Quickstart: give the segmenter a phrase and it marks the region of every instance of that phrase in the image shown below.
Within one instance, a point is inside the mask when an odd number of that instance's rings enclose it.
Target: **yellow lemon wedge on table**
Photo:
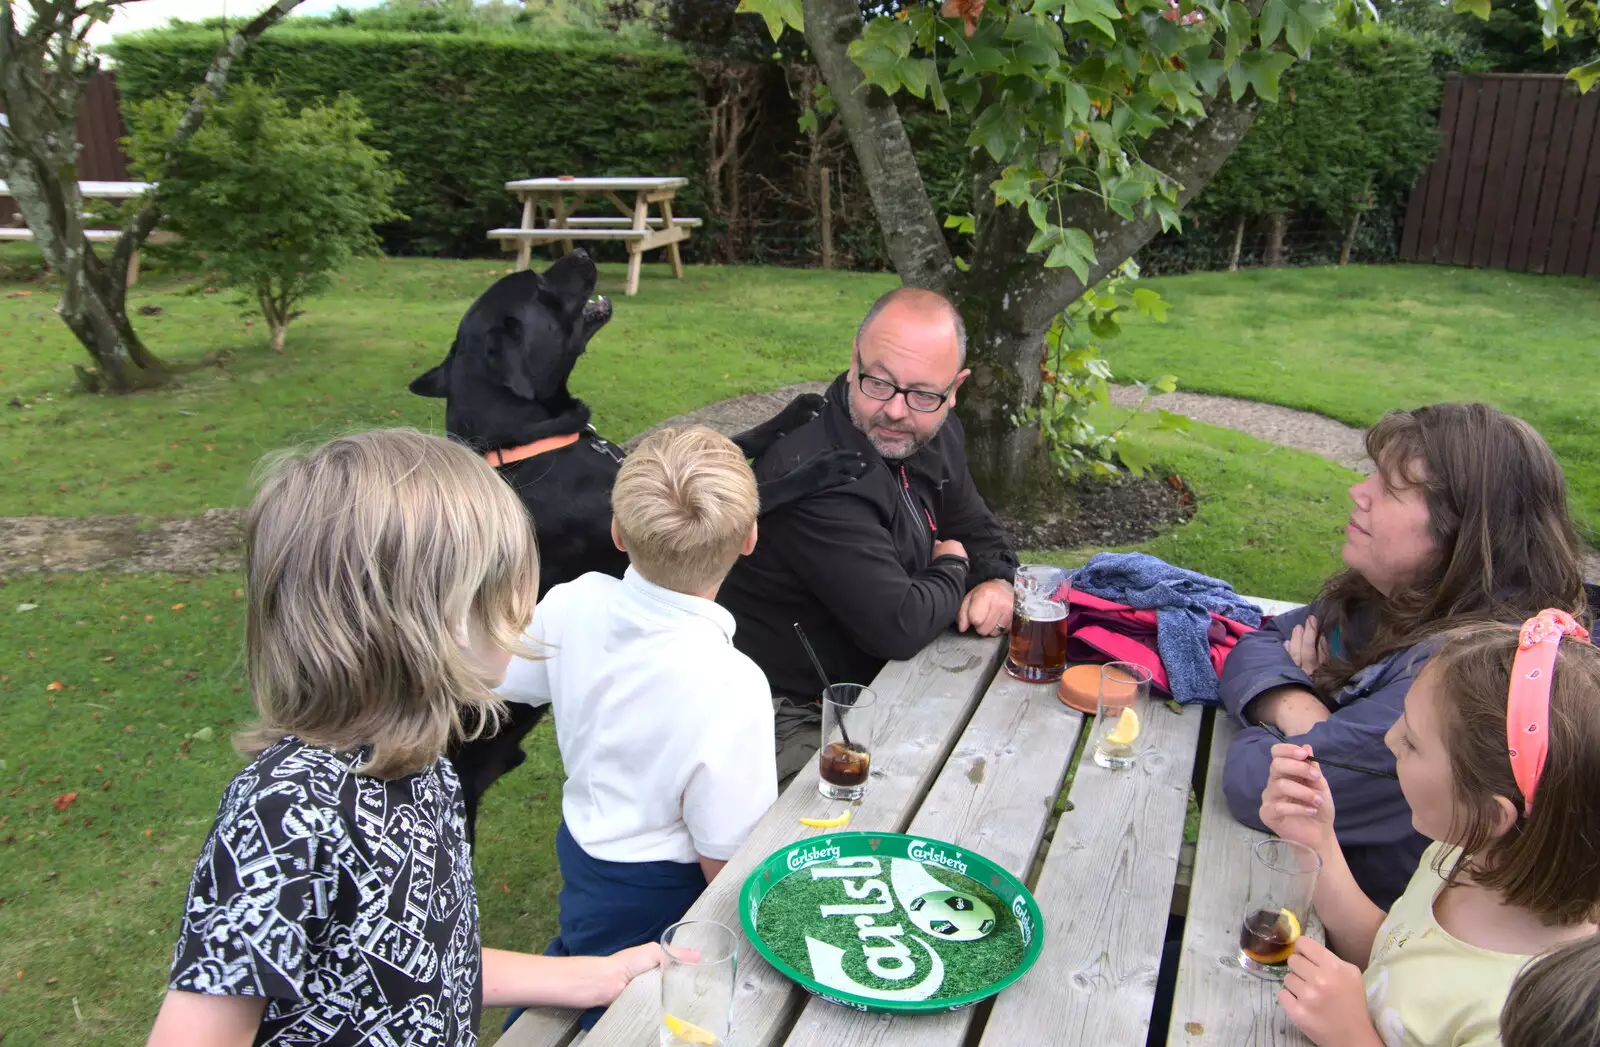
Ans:
[[[720,1043],[718,1037],[709,1031],[670,1014],[666,1014],[663,1019],[665,1027],[678,1043],[693,1045],[707,1045],[714,1047]]]
[[[826,828],[837,827],[847,824],[851,818],[851,811],[848,807],[841,815],[830,819],[804,818],[799,819],[800,823],[811,827]]]
[[[1119,717],[1113,730],[1105,736],[1107,742],[1118,745],[1131,745],[1138,737],[1141,731],[1141,724],[1137,712],[1131,707],[1123,710]]]

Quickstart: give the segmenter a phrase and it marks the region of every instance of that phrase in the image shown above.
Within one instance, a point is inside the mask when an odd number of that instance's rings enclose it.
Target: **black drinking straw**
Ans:
[[[1394,780],[1399,779],[1396,773],[1385,770],[1355,765],[1324,759],[1313,755],[1311,761],[1335,768],[1370,776]],[[1286,734],[1274,724],[1263,722],[1258,725],[1280,742],[1292,744]]]
[[[824,696],[832,686],[829,680],[820,660],[799,623],[795,622],[792,626],[812,663],[821,682]],[[846,748],[853,751],[858,751],[849,738],[842,715],[839,719],[839,727]]]

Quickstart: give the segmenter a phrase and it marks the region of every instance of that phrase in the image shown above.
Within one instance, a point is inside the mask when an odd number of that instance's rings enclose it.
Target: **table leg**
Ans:
[[[569,202],[564,195],[557,195],[553,204],[554,217],[552,221],[552,226],[558,228],[567,228],[567,218],[577,209],[581,198],[576,198]],[[559,252],[558,257],[571,253],[574,249],[573,240],[564,239],[559,242]]]
[[[626,296],[637,295],[642,261],[641,238],[628,241],[629,260],[627,273]],[[649,206],[644,192],[638,192],[634,204],[632,230],[642,237],[648,233],[648,214]]]
[[[530,193],[519,194],[523,204],[521,220],[521,229],[530,230],[536,227],[538,207],[535,194]],[[518,271],[528,269],[531,264],[531,241],[524,239],[518,241],[516,267]]]
[[[674,240],[667,245],[668,256],[673,268],[675,276],[679,280],[683,279],[683,268],[678,241]],[[663,199],[660,203],[664,231],[672,232],[676,230],[670,199]]]

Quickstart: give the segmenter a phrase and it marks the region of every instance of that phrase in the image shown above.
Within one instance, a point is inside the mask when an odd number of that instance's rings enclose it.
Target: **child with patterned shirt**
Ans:
[[[527,636],[548,655],[540,660],[514,659],[499,694],[508,699],[552,706],[566,778],[556,846],[564,883],[559,896],[560,933],[547,950],[553,955],[592,955],[655,939],[682,917],[777,797],[771,694],[761,670],[732,645],[733,619],[714,599],[732,564],[755,547],[758,498],[754,474],[733,442],[705,427],[660,430],[648,437],[625,459],[613,488],[613,539],[631,560],[623,580],[595,572],[550,589],[538,607]],[[603,1011],[597,1006],[579,1021],[589,1029]]]
[[[1594,934],[1600,906],[1600,806],[1592,801],[1600,785],[1600,651],[1586,642],[1588,633],[1563,611],[1549,609],[1522,625],[1476,624],[1448,633],[1407,694],[1403,714],[1386,735],[1416,830],[1433,839],[1408,887],[1387,914],[1371,903],[1355,884],[1335,837],[1333,798],[1308,746],[1276,745],[1260,817],[1275,833],[1315,847],[1324,862],[1313,902],[1328,931],[1329,946],[1300,938],[1278,999],[1288,1015],[1318,1047],[1462,1047],[1500,1044],[1500,1011],[1515,978],[1531,959]]]
[[[492,694],[533,610],[538,568],[531,527],[519,500],[487,464],[463,446],[406,429],[350,435],[278,463],[253,502],[247,521],[247,670],[260,721],[236,740],[252,760],[231,782],[201,851],[185,907],[167,994],[149,1039],[150,1047],[247,1045],[475,1044],[481,1007],[542,1004],[584,1006],[609,1001],[660,957],[654,945],[601,958],[555,959],[482,948],[460,785],[443,753],[450,737],[494,724],[500,704]]]

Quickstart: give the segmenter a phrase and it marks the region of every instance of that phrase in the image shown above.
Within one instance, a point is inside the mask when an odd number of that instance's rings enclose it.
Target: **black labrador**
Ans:
[[[610,491],[625,454],[589,426],[590,408],[570,393],[567,381],[591,337],[612,318],[611,302],[593,296],[598,271],[581,248],[556,261],[543,274],[521,270],[496,281],[466,311],[446,359],[410,383],[413,394],[447,399],[446,431],[488,458],[517,492],[533,517],[540,555],[540,597],[553,586],[594,570],[620,577],[629,562],[610,537]],[[470,840],[479,800],[494,781],[526,760],[520,743],[544,710],[513,702],[499,733],[452,747],[449,754],[462,781]],[[865,461],[856,452],[833,451],[809,459],[787,475],[759,485],[762,513],[855,480],[865,471]],[[783,435],[817,416],[824,398],[810,393],[796,398],[774,418],[731,438],[748,457],[755,457]]]

